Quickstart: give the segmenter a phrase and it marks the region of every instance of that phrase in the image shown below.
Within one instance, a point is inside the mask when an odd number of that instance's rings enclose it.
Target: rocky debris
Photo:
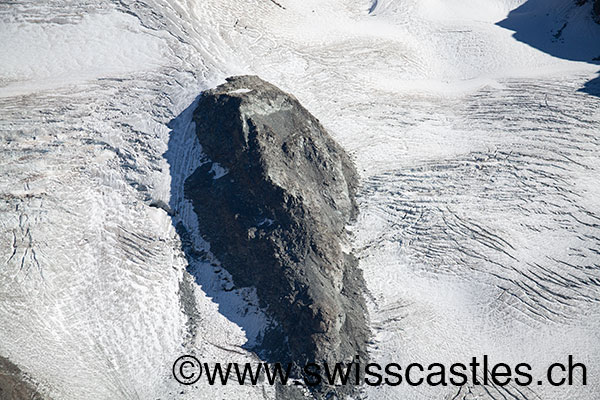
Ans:
[[[0,400],[47,400],[47,398],[41,395],[23,372],[15,365],[7,359],[1,356],[0,357]]]
[[[168,204],[161,200],[155,200],[150,203],[149,206],[154,208],[158,208],[163,210],[170,216],[174,216],[175,214]]]
[[[293,362],[300,366],[308,362],[339,362],[353,360],[358,355],[364,362],[367,358],[366,345],[369,335],[366,320],[366,308],[363,296],[364,281],[355,258],[341,249],[347,235],[345,227],[357,214],[355,199],[357,175],[350,159],[319,122],[292,96],[255,76],[238,76],[227,79],[227,83],[203,93],[194,114],[197,135],[205,153],[212,162],[203,164],[187,180],[185,186],[186,197],[191,200],[198,218],[201,233],[210,243],[211,251],[231,274],[237,287],[255,286],[259,299],[277,323],[281,336],[280,340],[266,339],[262,346],[270,361]]]

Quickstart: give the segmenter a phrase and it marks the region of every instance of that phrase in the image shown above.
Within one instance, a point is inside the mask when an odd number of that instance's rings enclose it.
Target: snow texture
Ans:
[[[251,290],[237,290],[217,260],[206,262],[189,256],[195,252],[210,254],[210,244],[199,238],[196,217],[183,195],[183,182],[203,158],[191,120],[197,94],[234,74],[255,74],[295,95],[354,158],[363,183],[359,200],[361,215],[353,227],[352,250],[358,255],[371,296],[368,303],[374,340],[370,352],[375,361],[454,363],[487,354],[497,362],[527,362],[535,366],[537,378],[550,363],[564,361],[569,353],[588,366],[588,385],[512,387],[366,387],[367,399],[595,399],[600,391],[600,167],[598,58],[600,54],[600,26],[592,22],[591,3],[578,7],[570,0],[387,0],[275,1],[189,0],[25,1],[0,3],[0,133],[2,150],[0,184],[0,356],[7,358],[53,399],[237,399],[274,398],[274,390],[267,386],[207,385],[205,380],[184,388],[171,377],[172,362],[182,353],[194,353],[204,361],[241,362],[257,359],[247,348],[269,323]],[[161,201],[173,211],[149,206]],[[227,172],[214,165],[219,177]]]

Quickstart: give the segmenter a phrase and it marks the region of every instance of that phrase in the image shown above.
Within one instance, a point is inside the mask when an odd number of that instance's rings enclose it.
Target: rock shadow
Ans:
[[[167,151],[163,155],[170,167],[170,197],[168,203],[154,202],[151,206],[164,209],[170,216],[171,222],[180,238],[183,252],[188,263],[187,270],[188,274],[180,285],[180,299],[184,312],[188,317],[186,343],[191,343],[202,327],[197,324],[204,318],[197,309],[193,285],[198,285],[218,306],[218,311],[230,321],[239,326],[246,334],[247,341],[241,348],[255,353],[262,359],[270,363],[272,355],[269,349],[281,346],[282,337],[275,326],[259,307],[254,288],[237,288],[230,275],[211,254],[209,245],[197,232],[197,217],[185,196],[184,187],[186,179],[201,166],[211,162],[204,154],[196,136],[195,127],[192,117],[201,96],[197,96],[195,100],[182,112],[167,124],[170,131]]]
[[[593,19],[593,2],[572,0],[572,5],[567,4],[563,1],[553,0],[529,0],[510,12],[506,18],[495,25],[514,31],[513,37],[518,41],[526,44],[552,56],[567,60],[583,62],[600,65],[600,24]],[[585,83],[579,91],[600,97],[597,84],[599,77]]]
[[[580,90],[580,91],[600,98],[600,76],[599,76],[594,79],[584,84],[584,85]]]

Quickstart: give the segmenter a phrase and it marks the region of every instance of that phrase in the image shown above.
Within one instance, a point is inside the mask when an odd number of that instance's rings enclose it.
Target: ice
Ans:
[[[213,179],[219,179],[226,175],[229,171],[218,163],[214,162],[212,165],[210,172],[214,173]]]
[[[160,40],[153,36],[134,30],[140,23],[134,16],[115,11],[84,15],[75,23],[24,23],[20,22],[4,23],[0,25],[0,52],[3,56],[0,66],[0,81],[3,85],[2,96],[22,95],[42,90],[46,90],[103,77],[112,77],[124,74],[152,70],[160,67],[164,59]]]
[[[240,89],[234,90],[229,93],[231,94],[240,94],[247,93],[251,91],[251,89],[242,88]]]
[[[597,366],[600,361],[600,257],[599,150],[600,96],[592,90],[599,66],[588,61],[600,55],[600,28],[589,19],[589,5],[577,8],[572,1],[455,0],[399,1],[384,0],[278,1],[282,8],[269,1],[202,0],[128,1],[22,2],[0,5],[0,134],[2,138],[0,247],[4,262],[0,268],[0,352],[32,377],[54,399],[273,398],[273,388],[199,385],[184,388],[171,378],[171,365],[180,354],[192,352],[204,360],[225,362],[257,360],[249,350],[268,322],[252,289],[235,289],[228,275],[210,255],[210,246],[197,233],[197,218],[183,196],[183,181],[204,160],[191,119],[196,97],[231,74],[254,73],[295,95],[352,155],[362,178],[359,219],[352,227],[354,248],[367,281],[374,343],[371,357],[379,362],[464,362],[483,353],[504,362],[529,362],[540,370],[570,354],[588,365],[588,385],[557,388],[544,386],[494,388],[398,387],[366,388],[368,399],[456,398],[593,399],[600,390]],[[209,261],[190,258],[189,250],[207,253]],[[175,214],[149,205],[160,200]],[[226,173],[213,164],[216,179]],[[528,26],[525,17],[533,16],[538,23]]]

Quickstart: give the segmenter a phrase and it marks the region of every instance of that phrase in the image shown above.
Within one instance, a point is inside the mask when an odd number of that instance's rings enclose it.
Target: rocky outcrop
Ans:
[[[255,286],[260,300],[277,323],[284,339],[264,344],[272,356],[271,361],[291,361],[301,365],[307,362],[335,362],[353,359],[357,355],[366,361],[366,342],[368,337],[362,275],[353,256],[343,251],[342,244],[346,239],[345,225],[358,214],[354,196],[357,184],[357,175],[349,158],[318,121],[292,96],[255,76],[240,76],[227,79],[226,83],[202,95],[194,115],[198,137],[205,153],[212,160],[198,168],[186,181],[185,194],[192,202],[199,221],[201,233],[210,243],[211,251],[231,274],[237,287]]]
[[[15,365],[7,359],[1,356],[0,357],[0,399],[13,400],[48,400],[38,392],[35,387],[25,374]]]

